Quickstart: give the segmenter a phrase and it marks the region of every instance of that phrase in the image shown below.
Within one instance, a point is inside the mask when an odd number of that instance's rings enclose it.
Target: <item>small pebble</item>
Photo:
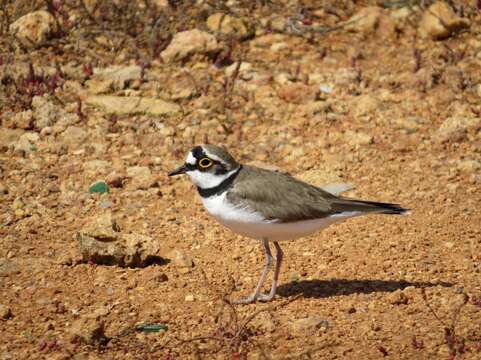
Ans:
[[[6,306],[7,305],[0,304],[0,318],[5,320],[10,318],[12,315],[12,313],[10,307]]]

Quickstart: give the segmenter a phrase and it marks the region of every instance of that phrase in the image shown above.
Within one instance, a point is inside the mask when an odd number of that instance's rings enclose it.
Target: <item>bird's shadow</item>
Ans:
[[[377,292],[393,292],[397,290],[401,290],[407,287],[412,286],[416,288],[423,288],[439,286],[450,287],[454,285],[446,282],[438,282],[434,283],[424,282],[414,282],[390,280],[360,280],[338,279],[332,279],[330,280],[309,280],[295,281],[285,284],[280,285],[278,289],[277,294],[282,297],[288,297],[300,294],[307,298],[322,298],[354,294],[367,294]]]

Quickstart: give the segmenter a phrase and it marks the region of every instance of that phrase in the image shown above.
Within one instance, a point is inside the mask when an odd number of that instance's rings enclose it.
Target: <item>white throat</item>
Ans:
[[[206,189],[215,187],[221,184],[224,180],[228,178],[236,172],[239,169],[237,168],[233,170],[224,174],[217,175],[212,173],[206,172],[202,172],[199,170],[195,170],[187,172],[187,174],[191,179],[194,184],[198,187],[202,189]]]

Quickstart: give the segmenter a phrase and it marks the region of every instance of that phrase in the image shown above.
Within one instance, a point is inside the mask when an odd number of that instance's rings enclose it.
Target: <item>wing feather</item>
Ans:
[[[323,190],[296,179],[284,173],[266,170],[249,166],[245,166],[234,182],[233,186],[227,194],[227,198],[232,201],[239,203],[260,213],[268,220],[273,220],[277,219],[280,222],[290,222],[309,219],[322,218],[328,216],[332,213],[330,203],[330,199],[335,198],[335,196]]]
[[[251,209],[261,214],[268,220],[275,220],[279,222],[292,222],[313,219],[318,219],[345,212],[370,213],[401,214],[407,211],[396,204],[375,202],[351,199],[344,197],[338,197],[315,186],[303,182],[287,174],[244,165],[242,170],[234,181],[233,185],[226,195],[229,200]]]

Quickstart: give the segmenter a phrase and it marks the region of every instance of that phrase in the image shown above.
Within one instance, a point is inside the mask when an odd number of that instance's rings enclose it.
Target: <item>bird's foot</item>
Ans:
[[[252,295],[243,297],[237,300],[233,300],[233,304],[249,304],[257,302],[267,302],[271,301],[274,297],[274,294],[253,294]]]

